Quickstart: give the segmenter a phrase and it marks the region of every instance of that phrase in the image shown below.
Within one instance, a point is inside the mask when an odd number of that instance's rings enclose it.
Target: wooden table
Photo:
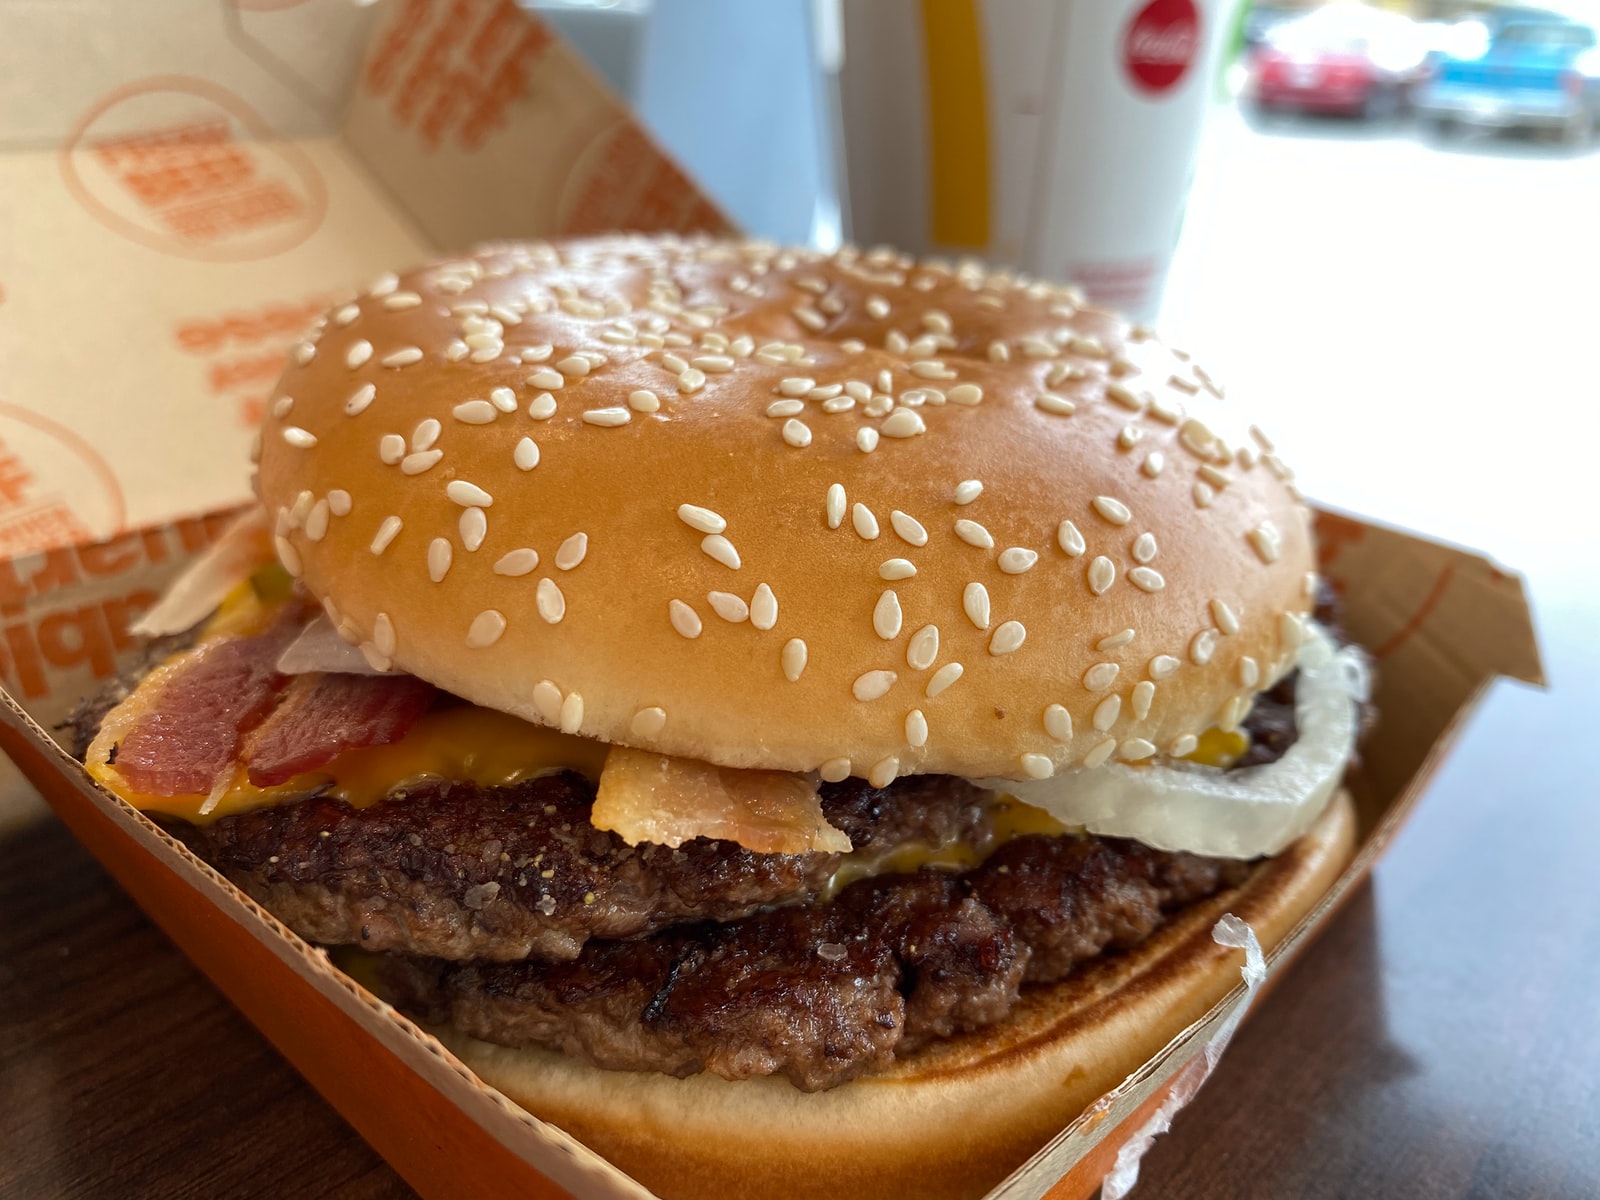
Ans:
[[[1582,735],[1592,727],[1599,673],[1586,605],[1574,604],[1545,627],[1555,689],[1546,695],[1502,684],[1371,882],[1245,1024],[1214,1078],[1148,1157],[1136,1197],[1400,1197],[1600,1197],[1600,887],[1596,886],[1600,806]],[[129,903],[96,865],[53,820],[0,840],[0,1195],[10,1200],[292,1196],[306,1200],[375,1200],[412,1194]]]

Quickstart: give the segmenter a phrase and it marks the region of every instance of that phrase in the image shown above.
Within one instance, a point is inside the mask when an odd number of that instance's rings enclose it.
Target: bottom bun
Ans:
[[[531,1112],[566,1130],[666,1200],[715,1200],[761,1196],[848,1200],[915,1195],[928,1198],[979,1197],[1021,1164],[1095,1100],[1119,1084],[1239,983],[1240,954],[1211,940],[1211,926],[1227,911],[1249,922],[1266,951],[1277,945],[1326,892],[1353,854],[1356,824],[1350,797],[1342,790],[1306,835],[1257,869],[1243,885],[1191,906],[1136,949],[1091,963],[1060,984],[1027,990],[1008,1022],[932,1045],[879,1073],[821,1093],[803,1093],[781,1077],[732,1082],[705,1073],[682,1080],[658,1073],[603,1071],[550,1051],[497,1047],[446,1029],[434,1031],[480,1078]]]

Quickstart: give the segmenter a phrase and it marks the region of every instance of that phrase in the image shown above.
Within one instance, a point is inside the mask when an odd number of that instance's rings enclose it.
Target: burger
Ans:
[[[1320,599],[1308,510],[1272,444],[1189,357],[1062,288],[999,270],[848,249],[829,255],[753,242],[618,236],[562,243],[506,244],[376,281],[295,345],[260,432],[256,507],[146,615],[147,663],[74,717],[79,754],[101,784],[165,825],[248,895],[431,1030],[480,1077],[667,1196],[973,1195],[988,1188],[1203,1013],[1237,981],[1237,957],[1208,936],[1231,911],[1270,949],[1317,902],[1352,854],[1354,819],[1342,782],[1361,721],[1362,665]]]

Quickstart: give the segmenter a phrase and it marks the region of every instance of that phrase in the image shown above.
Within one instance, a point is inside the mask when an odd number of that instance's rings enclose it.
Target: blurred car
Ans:
[[[1594,26],[1554,14],[1519,13],[1491,24],[1480,25],[1475,36],[1466,37],[1437,59],[1426,82],[1416,92],[1415,107],[1421,117],[1442,133],[1460,126],[1488,128],[1533,128],[1557,131],[1570,143],[1588,143],[1600,116],[1600,39]]]
[[[1427,48],[1416,24],[1402,15],[1357,4],[1338,4],[1319,8],[1271,28],[1250,56],[1246,100],[1258,114],[1288,111],[1344,114],[1371,118],[1395,115],[1406,107],[1412,87],[1421,79]]]

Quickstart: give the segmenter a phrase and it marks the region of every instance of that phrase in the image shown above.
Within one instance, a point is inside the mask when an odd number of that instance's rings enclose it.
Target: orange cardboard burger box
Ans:
[[[7,16],[0,110],[13,150],[0,156],[18,237],[0,250],[0,533],[0,645],[0,748],[140,905],[423,1196],[682,1196],[642,1158],[621,1169],[484,1085],[437,1040],[383,1003],[128,805],[98,788],[46,731],[136,651],[126,627],[225,526],[242,496],[247,441],[292,339],[357,280],[487,238],[568,234],[615,228],[725,231],[729,224],[558,40],[507,0],[397,0],[375,7],[334,0],[170,0],[158,6],[30,6]],[[1217,950],[1245,966],[1239,986],[1021,1164],[988,1197],[1088,1197],[1110,1171],[1129,1180],[1144,1146],[1203,1081],[1250,1002],[1315,935],[1388,845],[1483,691],[1499,675],[1542,682],[1521,580],[1476,555],[1324,509],[1317,518],[1324,572],[1343,594],[1349,632],[1375,656],[1380,724],[1362,749],[1359,852],[1325,898],[1261,964],[1219,929]],[[31,791],[15,773],[0,778],[0,829],[38,815]]]

